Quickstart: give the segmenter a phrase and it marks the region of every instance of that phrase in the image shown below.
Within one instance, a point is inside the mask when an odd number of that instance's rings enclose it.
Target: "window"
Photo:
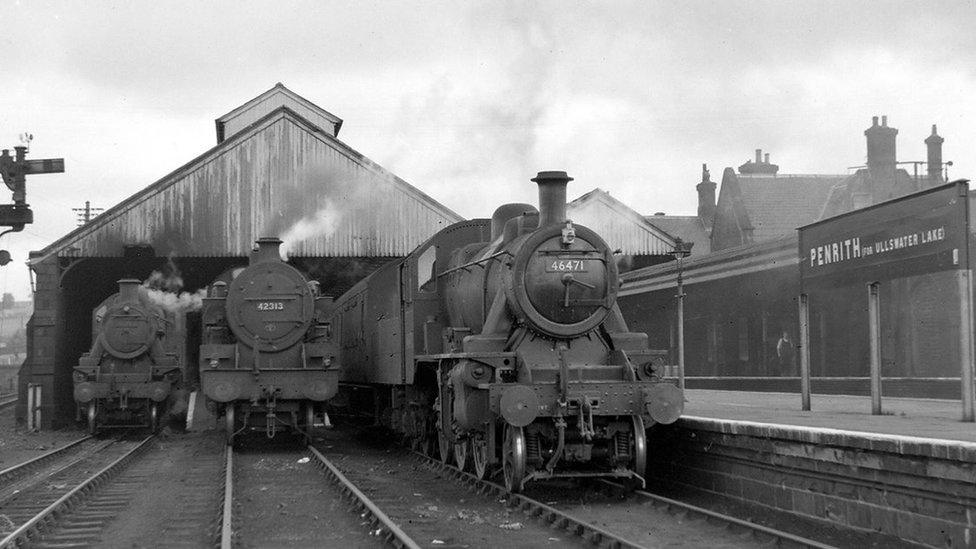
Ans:
[[[436,246],[431,246],[421,254],[417,260],[417,272],[418,290],[433,291],[435,288],[431,285],[436,279],[436,274],[435,270],[436,264]]]

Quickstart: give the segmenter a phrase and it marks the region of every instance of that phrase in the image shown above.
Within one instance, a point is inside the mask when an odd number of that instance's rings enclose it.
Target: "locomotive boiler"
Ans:
[[[332,298],[319,295],[318,283],[307,279],[303,274],[279,258],[280,239],[260,238],[247,266],[228,283],[219,281],[212,284],[203,303],[202,318],[203,325],[200,355],[200,377],[202,389],[209,400],[215,403],[223,415],[228,444],[243,430],[263,430],[270,439],[282,428],[300,432],[308,441],[318,408],[324,413],[323,403],[337,392],[338,372],[331,328],[326,319]]]
[[[118,281],[119,291],[100,303],[92,312],[93,344],[90,352],[83,354],[73,372],[74,398],[86,416],[89,432],[93,434],[102,427],[148,427],[155,432],[165,410],[167,401],[183,378],[176,354],[170,351],[174,337],[175,315],[152,302],[141,290],[139,280],[125,279]]]
[[[646,428],[655,423],[671,423],[681,415],[684,399],[680,389],[658,378],[653,367],[663,353],[649,349],[646,334],[629,332],[615,301],[620,280],[613,251],[595,231],[566,219],[566,185],[572,179],[563,172],[541,172],[532,180],[539,185],[540,208],[513,203],[497,209],[492,219],[464,221],[444,229],[405,258],[384,266],[337,301],[333,323],[339,335],[344,367],[340,380],[349,387],[349,396],[340,400],[377,409],[380,421],[398,431],[413,445],[438,454],[464,468],[470,466],[479,478],[500,465],[506,487],[517,492],[529,481],[553,477],[616,476],[643,482],[647,453]]]

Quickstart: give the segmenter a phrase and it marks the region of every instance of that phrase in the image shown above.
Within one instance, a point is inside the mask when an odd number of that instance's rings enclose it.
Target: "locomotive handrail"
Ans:
[[[506,255],[512,256],[511,252],[504,250],[499,252],[478,260],[450,269],[439,274],[436,276],[439,278],[460,270],[468,270],[470,267],[477,266],[495,259],[501,256]]]

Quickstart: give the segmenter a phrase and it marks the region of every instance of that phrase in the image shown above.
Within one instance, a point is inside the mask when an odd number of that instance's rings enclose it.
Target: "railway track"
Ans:
[[[715,526],[750,536],[758,543],[772,545],[778,547],[791,547],[817,549],[834,549],[835,546],[744,520],[677,500],[661,496],[642,490],[635,490],[633,494],[648,501],[656,508],[660,508],[673,515],[679,515],[686,519],[693,520],[706,521]],[[621,491],[626,488],[618,483],[610,481],[602,481],[607,484]]]
[[[17,489],[14,482],[18,479],[37,472],[65,460],[70,460],[72,456],[84,454],[99,443],[90,436],[87,436],[56,449],[22,463],[0,471],[0,502],[6,499],[10,491]]]
[[[147,449],[152,436],[138,442],[124,441],[96,441],[86,438],[68,448],[41,457],[3,472],[13,482],[5,484],[0,496],[0,537],[0,548],[15,547],[26,545],[36,546],[43,532],[55,526],[55,518],[60,519],[64,512],[89,497],[93,490],[115,475],[133,459]],[[26,478],[25,471],[44,472]]]
[[[0,395],[0,410],[15,406],[18,401],[18,397],[16,393],[12,393],[10,394]]]
[[[212,546],[216,543],[222,474],[221,439],[213,436],[183,436],[170,439],[153,436],[137,441],[98,440],[88,437],[77,444],[86,448],[59,459],[45,456],[51,463],[33,464],[31,477],[27,478],[21,473],[11,489],[0,492],[0,515],[10,518],[10,532],[0,532],[0,548],[21,546],[40,547],[111,546],[124,547],[191,547]]]
[[[642,539],[634,532],[628,532],[632,537],[629,541],[618,533],[619,525],[612,524],[616,520],[626,526],[628,530],[637,530],[647,522],[661,523],[660,516],[654,517],[645,506],[638,506],[634,511],[617,505],[610,515],[604,514],[600,520],[608,525],[599,527],[580,519],[571,511],[558,509],[553,505],[565,505],[558,498],[550,504],[543,503],[524,494],[512,494],[499,484],[480,479],[451,465],[447,465],[420,452],[414,452],[414,456],[428,468],[443,472],[481,494],[506,499],[509,504],[524,513],[558,529],[569,531],[594,545],[609,547],[643,547],[660,545],[666,541],[668,528],[661,528],[652,535],[655,539]],[[818,549],[830,549],[834,546],[675,500],[662,497],[643,490],[635,490],[632,495],[651,503],[652,508],[663,512],[684,524],[704,538],[689,539],[678,527],[670,534],[684,537],[689,546],[751,547],[759,544],[780,547],[792,547]],[[618,494],[631,492],[620,483],[601,479],[603,484],[613,487]],[[592,506],[580,509],[592,520],[597,514]]]
[[[328,479],[336,470],[326,457],[313,448],[276,441],[259,447],[235,451],[229,447],[226,455],[224,496],[220,546],[226,549],[241,545],[263,547],[289,546],[296,547],[375,547],[378,539],[366,529],[359,513],[349,513],[349,503],[342,491],[329,486]],[[415,547],[408,543],[402,547]]]

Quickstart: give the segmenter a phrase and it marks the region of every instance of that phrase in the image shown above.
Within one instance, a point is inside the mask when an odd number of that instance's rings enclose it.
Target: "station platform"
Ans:
[[[667,494],[697,493],[705,497],[720,496],[761,510],[770,509],[821,524],[885,535],[899,541],[929,547],[976,547],[976,423],[962,421],[961,400],[883,397],[881,415],[871,415],[871,397],[830,394],[812,394],[810,411],[802,411],[800,393],[687,389],[684,414],[674,425],[653,425],[650,440],[655,449],[648,467],[649,483]]]
[[[811,394],[811,411],[801,410],[801,395],[796,393],[755,392],[696,389],[687,389],[684,417],[720,420],[731,420],[790,426],[796,426],[955,441],[976,442],[976,423],[961,421],[962,405],[960,400],[929,399],[886,397],[882,400],[882,415],[872,415],[870,396]]]

